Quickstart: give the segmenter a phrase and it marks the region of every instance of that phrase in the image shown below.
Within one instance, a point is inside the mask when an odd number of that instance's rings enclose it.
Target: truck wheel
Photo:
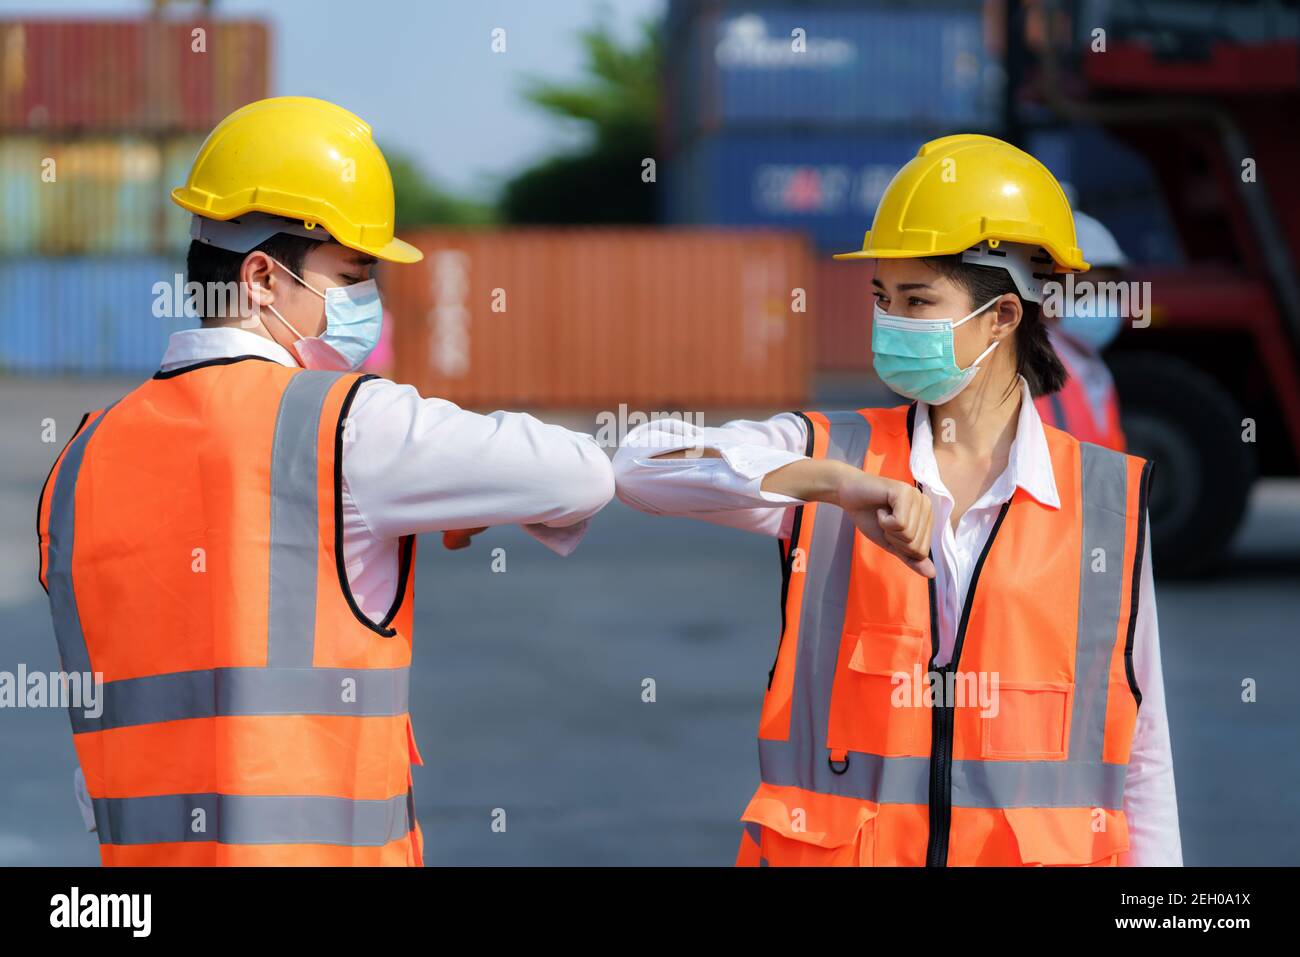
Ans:
[[[1222,559],[1241,521],[1257,468],[1254,444],[1241,441],[1242,415],[1239,405],[1217,381],[1183,359],[1153,352],[1125,352],[1108,359],[1120,397],[1122,425],[1130,453],[1153,461],[1149,502],[1154,570],[1163,577],[1191,577],[1209,572]]]

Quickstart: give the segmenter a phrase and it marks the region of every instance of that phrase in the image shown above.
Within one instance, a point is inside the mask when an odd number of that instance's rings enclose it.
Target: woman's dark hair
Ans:
[[[260,251],[276,259],[290,270],[301,275],[305,258],[321,241],[284,233],[277,233],[247,252],[235,252],[197,241],[192,241],[187,252],[186,271],[187,283],[196,282],[207,288],[212,284],[224,285],[238,282],[240,269],[249,252]],[[201,318],[222,318],[202,316],[202,296],[195,303]]]
[[[1021,297],[1023,316],[1015,334],[1016,371],[1026,379],[1032,396],[1036,397],[1057,392],[1064,386],[1067,374],[1049,339],[1047,327],[1042,318],[1039,304],[1027,301]],[[1011,274],[1000,267],[964,263],[957,255],[926,257],[923,261],[941,275],[965,289],[971,298],[972,309],[996,297],[1008,293],[1020,295]]]

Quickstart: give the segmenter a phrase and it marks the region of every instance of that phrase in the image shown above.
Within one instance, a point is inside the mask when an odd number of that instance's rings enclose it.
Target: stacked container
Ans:
[[[837,248],[861,238],[888,178],[928,139],[953,132],[996,130],[1000,98],[998,66],[985,51],[983,4],[978,0],[902,4],[873,2],[796,4],[750,0],[737,2],[672,3],[665,34],[666,93],[662,134],[668,157],[665,217],[671,222],[792,226],[806,230],[820,248]]]
[[[600,229],[426,230],[403,234],[425,253],[417,265],[381,266],[380,280],[393,321],[394,379],[415,385],[421,392],[472,406],[561,406],[647,413],[654,410],[687,411],[718,407],[744,408],[799,407],[808,399],[811,338],[807,315],[795,306],[795,298],[812,283],[812,266],[806,243],[797,236],[769,231]]]
[[[671,223],[783,227],[807,233],[818,252],[819,276],[810,304],[817,335],[817,363],[820,368],[862,368],[869,360],[869,266],[832,262],[829,253],[859,247],[885,186],[924,141],[954,132],[999,132],[1002,70],[985,42],[993,29],[981,0],[920,0],[907,4],[869,0],[798,3],[763,0],[671,1],[664,32],[666,94],[661,134],[666,156],[664,218]]]
[[[172,284],[184,270],[184,253],[189,241],[189,215],[169,201],[170,188],[182,184],[203,137],[224,116],[245,103],[267,96],[268,33],[261,22],[193,20],[49,20],[0,20],[0,223],[0,370],[29,372],[138,373],[155,369],[170,332],[195,324],[192,317],[158,316],[156,283]]]

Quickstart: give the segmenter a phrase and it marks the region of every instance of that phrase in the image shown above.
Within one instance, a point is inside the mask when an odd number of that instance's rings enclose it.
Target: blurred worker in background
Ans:
[[[1146,510],[1147,463],[1043,426],[1033,400],[1061,388],[1065,373],[1039,313],[1047,278],[1086,269],[1066,196],[1048,170],[1027,153],[992,137],[966,134],[928,142],[888,185],[861,250],[840,257],[875,260],[874,366],[886,384],[913,402],[890,409],[795,413],[707,428],[664,418],[633,430],[614,459],[619,498],[649,513],[688,516],[778,537],[782,549],[781,636],[758,726],[761,784],[746,809],[737,864],[882,865],[1063,865],[1182,864],[1160,658]]]
[[[457,545],[485,526],[519,524],[560,555],[576,546],[587,520],[613,496],[612,468],[593,438],[514,413],[477,414],[358,370],[379,341],[383,309],[371,270],[376,262],[415,263],[423,254],[394,235],[394,196],[389,167],[362,119],[333,104],[307,97],[277,97],[241,107],[214,128],[173,200],[194,214],[186,278],[206,291],[237,289],[219,308],[204,298],[201,328],[174,333],[156,375],[109,407],[87,415],[53,467],[39,504],[40,578],[48,590],[63,669],[103,673],[102,715],[71,714],[88,807],[105,865],[420,865],[424,840],[415,818],[410,763],[421,763],[408,713],[416,534],[454,531]]]
[[[1119,402],[1112,376],[1101,354],[1119,333],[1123,322],[1114,296],[1105,295],[1105,284],[1118,282],[1128,261],[1111,232],[1094,217],[1075,211],[1074,218],[1079,245],[1091,268],[1075,284],[1076,290],[1082,280],[1093,284],[1093,295],[1081,303],[1075,302],[1059,316],[1046,316],[1052,344],[1067,372],[1066,382],[1059,391],[1036,399],[1038,411],[1044,422],[1067,431],[1080,440],[1094,443],[1119,451],[1127,450],[1121,426]]]

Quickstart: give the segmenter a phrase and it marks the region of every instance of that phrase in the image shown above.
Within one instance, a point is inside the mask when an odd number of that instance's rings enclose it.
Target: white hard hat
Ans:
[[[1074,218],[1077,240],[1085,258],[1092,268],[1116,267],[1126,265],[1129,261],[1122,251],[1114,236],[1100,221],[1085,213],[1074,211]]]

